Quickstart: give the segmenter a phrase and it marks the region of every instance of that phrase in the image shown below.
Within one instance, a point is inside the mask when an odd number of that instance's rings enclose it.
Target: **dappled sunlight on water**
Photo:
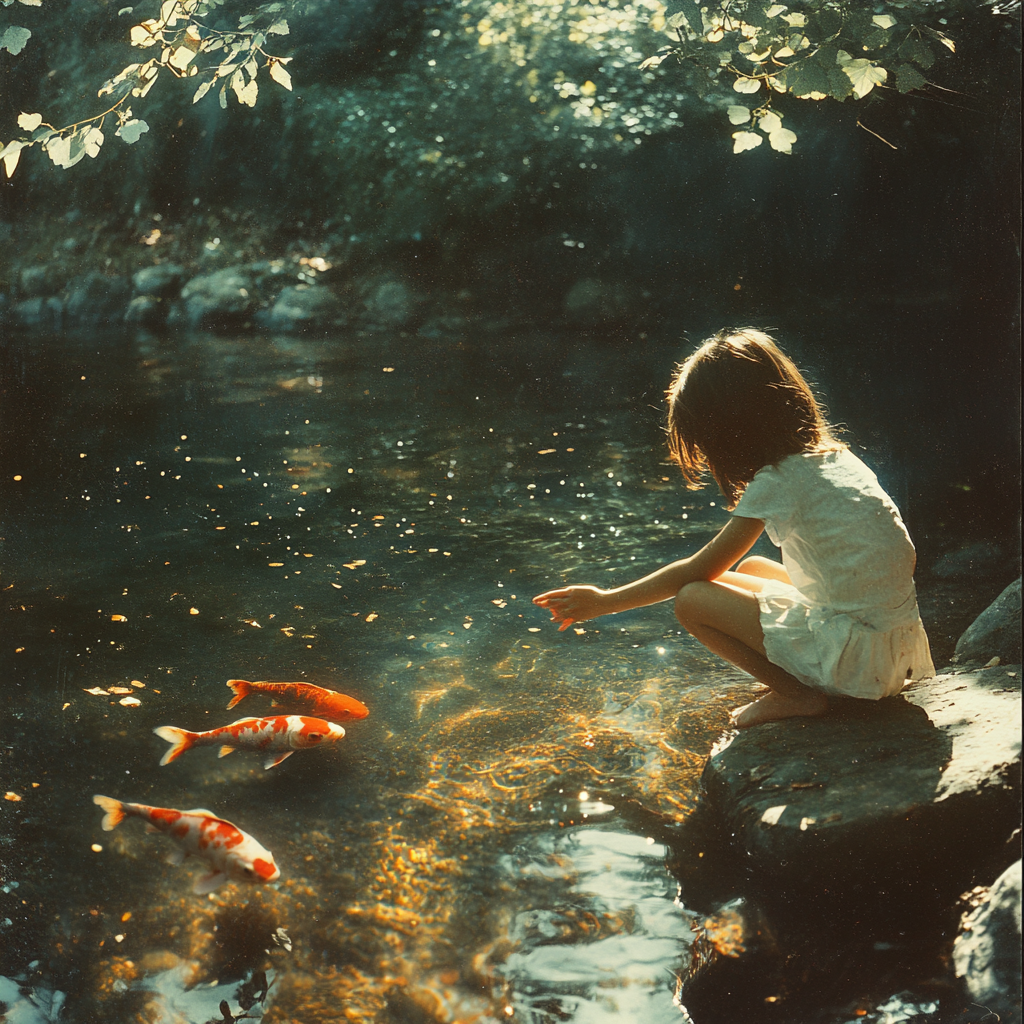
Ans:
[[[656,395],[673,357],[655,354],[626,366],[532,338],[486,358],[424,343],[410,362],[409,342],[333,340],[329,343],[207,338],[67,341],[8,351],[7,378],[20,381],[5,415],[18,465],[6,480],[8,644],[2,653],[12,720],[4,762],[11,794],[3,829],[13,838],[4,971],[27,971],[68,995],[63,1019],[161,1020],[192,982],[228,984],[268,969],[267,1021],[404,1021],[670,1019],[673,976],[691,937],[660,847],[632,834],[620,811],[627,800],[678,821],[692,808],[702,759],[752,685],[682,635],[666,607],[557,630],[529,597],[566,580],[610,585],[694,549],[722,522],[721,510],[678,487],[662,463]],[[272,708],[260,695],[228,713],[227,678],[307,681],[345,691],[371,709],[333,748],[299,753],[267,772],[255,755],[196,749],[162,769],[157,725],[207,730]],[[229,884],[203,898],[189,891],[196,868],[163,863],[171,844],[131,821],[103,834],[92,793],[173,808],[207,807],[245,829],[275,854],[282,880],[261,888]]]

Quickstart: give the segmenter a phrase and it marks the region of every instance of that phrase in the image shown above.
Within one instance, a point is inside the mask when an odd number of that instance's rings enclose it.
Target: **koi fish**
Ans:
[[[358,700],[337,691],[301,682],[274,683],[270,682],[254,682],[238,679],[227,680],[227,685],[236,694],[226,707],[231,709],[251,693],[264,693],[274,698],[274,703],[295,702],[313,714],[324,717],[331,721],[341,721],[361,719],[368,716],[368,708]]]
[[[172,745],[164,754],[160,764],[166,765],[194,746],[220,745],[219,757],[227,756],[237,748],[269,753],[264,762],[264,769],[270,769],[289,757],[295,750],[306,749],[319,745],[325,741],[334,742],[345,736],[345,729],[339,725],[315,718],[294,715],[263,718],[244,718],[224,727],[202,732],[194,732],[170,726],[157,727],[152,731]]]
[[[210,892],[229,880],[258,883],[274,882],[281,875],[271,853],[252,837],[231,823],[204,809],[185,811],[155,807],[137,803],[124,803],[106,796],[94,795],[93,801],[105,811],[101,826],[104,831],[111,831],[126,817],[136,816],[147,822],[149,831],[167,833],[178,845],[169,858],[172,864],[180,864],[189,856],[195,856],[209,863],[211,872],[196,879],[192,891],[199,895]]]

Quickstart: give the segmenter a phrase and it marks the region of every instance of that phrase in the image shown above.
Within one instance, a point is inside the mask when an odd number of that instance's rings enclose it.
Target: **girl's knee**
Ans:
[[[697,581],[686,585],[679,590],[675,599],[675,613],[678,620],[686,629],[691,625],[699,625],[704,604],[703,598],[710,584],[705,581]]]
[[[736,571],[750,575],[761,576],[765,574],[765,570],[772,568],[770,560],[761,556],[753,555],[744,559],[736,566]]]

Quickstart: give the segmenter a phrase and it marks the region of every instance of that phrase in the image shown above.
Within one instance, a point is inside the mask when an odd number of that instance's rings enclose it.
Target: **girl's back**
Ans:
[[[878,482],[873,472],[847,449],[791,455],[775,466],[766,466],[756,474],[733,511],[735,515],[764,520],[771,541],[782,548],[783,561],[795,587],[814,604],[866,619],[878,628],[892,628],[892,614],[903,607],[909,617],[915,616],[913,574],[916,559],[914,548],[896,506]]]

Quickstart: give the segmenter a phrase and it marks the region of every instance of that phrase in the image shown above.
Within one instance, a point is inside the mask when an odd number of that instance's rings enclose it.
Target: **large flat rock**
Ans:
[[[900,696],[877,702],[843,701],[823,718],[790,720],[767,724],[727,737],[711,755],[702,776],[706,806],[724,827],[748,872],[767,884],[795,887],[858,888],[913,878],[938,884],[974,869],[1004,843],[1019,821],[1021,726],[1020,666],[997,667],[943,676],[911,684]]]

